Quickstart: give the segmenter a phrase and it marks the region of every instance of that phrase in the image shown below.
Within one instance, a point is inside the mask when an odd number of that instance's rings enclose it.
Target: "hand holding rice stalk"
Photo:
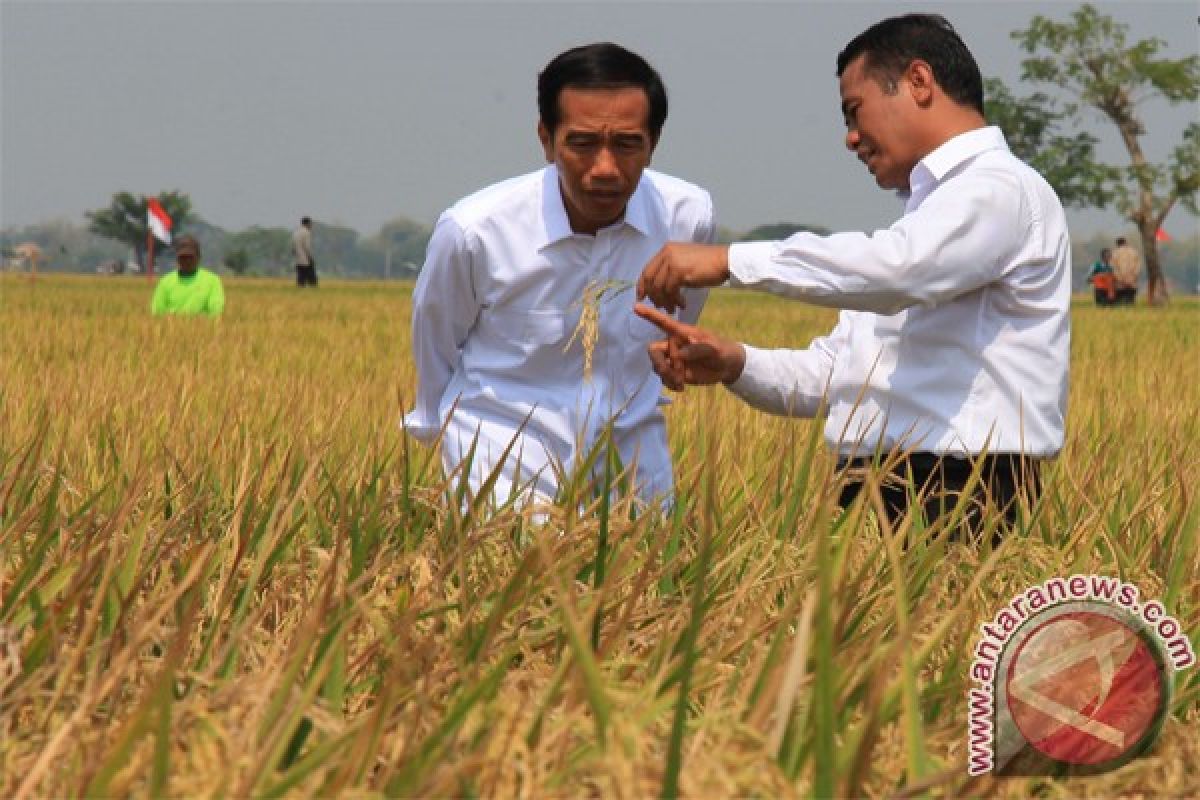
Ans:
[[[580,320],[563,350],[565,354],[578,338],[581,342],[584,353],[584,364],[583,369],[585,381],[591,382],[593,356],[599,333],[599,308],[603,301],[614,297],[625,291],[633,288],[633,282],[625,280],[610,280],[604,282],[592,281],[587,284],[579,301],[571,306],[580,306],[582,310]]]

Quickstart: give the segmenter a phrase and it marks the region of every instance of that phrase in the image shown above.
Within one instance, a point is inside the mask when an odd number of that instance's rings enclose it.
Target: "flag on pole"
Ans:
[[[1166,242],[1171,240],[1170,235],[1160,226],[1155,233],[1155,237],[1156,241],[1161,242]]]
[[[147,201],[148,224],[151,231],[156,238],[168,245],[171,243],[171,234],[172,220],[155,197],[149,197]]]

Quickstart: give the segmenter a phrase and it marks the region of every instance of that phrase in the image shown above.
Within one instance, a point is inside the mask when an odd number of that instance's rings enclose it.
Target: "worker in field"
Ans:
[[[1088,282],[1092,284],[1094,292],[1094,301],[1097,306],[1107,307],[1115,304],[1116,294],[1115,275],[1111,260],[1112,250],[1105,248],[1101,250],[1099,259],[1093,264],[1087,276]]]
[[[972,501],[1005,509],[1009,523],[1015,519],[1018,496],[1037,496],[1041,464],[1063,448],[1068,379],[1070,274],[1070,242],[1063,207],[1049,183],[1011,153],[1001,130],[985,122],[981,74],[974,58],[949,22],[939,15],[911,14],[880,21],[852,40],[836,59],[846,146],[861,161],[881,189],[898,192],[905,211],[888,229],[823,236],[802,231],[783,241],[722,245],[668,244],[644,266],[637,293],[670,312],[685,302],[680,290],[729,284],[842,310],[835,328],[803,349],[758,349],[671,319],[646,305],[637,310],[671,336],[649,348],[654,367],[669,388],[720,382],[752,406],[776,414],[810,417],[825,409],[825,439],[847,471],[843,505],[863,490],[864,468],[876,452],[902,454],[881,490],[887,513],[894,523],[909,510],[910,490],[924,492],[921,507],[931,520],[953,506],[961,493],[974,486]],[[971,472],[978,462],[982,479],[975,485]]]
[[[667,95],[660,75],[640,56],[610,42],[571,48],[552,59],[538,77],[538,135],[548,166],[479,191],[456,203],[436,223],[413,297],[412,337],[418,377],[415,406],[404,419],[405,429],[423,443],[440,440],[446,473],[461,473],[476,494],[495,473],[494,500],[551,501],[558,492],[560,475],[574,472],[595,448],[610,440],[628,470],[633,494],[651,504],[670,495],[673,481],[658,379],[644,356],[647,343],[662,334],[634,314],[633,284],[643,263],[667,241],[711,242],[715,232],[710,194],[690,183],[647,169],[667,115]],[[696,320],[707,290],[689,291],[688,321]]]
[[[1141,256],[1136,249],[1132,247],[1124,237],[1117,237],[1116,242],[1116,247],[1112,254],[1112,262],[1115,280],[1116,304],[1121,305],[1135,305],[1138,283],[1142,268]]]
[[[310,217],[304,216],[301,220],[299,226],[293,231],[291,240],[297,278],[297,286],[301,288],[308,287],[316,288],[318,284],[312,240],[312,230],[313,224]]]
[[[174,246],[177,269],[161,277],[156,286],[151,305],[153,315],[197,315],[217,317],[223,313],[225,302],[223,287],[220,279],[215,273],[200,266],[200,245],[194,237],[185,234],[177,238]]]

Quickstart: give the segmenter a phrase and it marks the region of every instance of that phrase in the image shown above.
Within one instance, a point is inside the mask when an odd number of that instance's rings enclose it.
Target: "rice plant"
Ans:
[[[1042,502],[998,548],[952,542],[942,526],[881,527],[871,491],[846,510],[837,508],[838,476],[815,423],[758,415],[721,389],[689,391],[668,408],[678,496],[669,514],[647,513],[611,492],[626,465],[599,460],[542,520],[509,507],[466,513],[434,452],[405,437],[398,421],[415,385],[408,338],[410,286],[333,282],[310,294],[271,281],[229,280],[227,314],[220,321],[149,318],[144,280],[47,276],[34,284],[0,276],[0,794],[7,796],[312,796],[379,794],[391,796],[1040,796],[1187,795],[1200,784],[1200,670],[1179,673],[1170,719],[1155,750],[1115,772],[1089,779],[967,777],[965,766],[967,672],[979,625],[1014,594],[1049,577],[1082,572],[1117,575],[1163,601],[1196,642],[1200,629],[1200,557],[1195,477],[1200,467],[1200,304],[1179,299],[1167,310],[1075,308],[1068,446],[1046,475]],[[832,326],[832,312],[726,291],[710,297],[703,323],[757,344],[797,345]]]

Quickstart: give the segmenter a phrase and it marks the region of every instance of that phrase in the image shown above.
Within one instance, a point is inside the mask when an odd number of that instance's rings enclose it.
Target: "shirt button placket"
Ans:
[[[614,371],[618,365],[614,363],[614,350],[618,349],[620,343],[615,339],[617,331],[613,324],[616,307],[607,293],[600,305],[598,317],[601,327],[596,351],[603,383],[600,387],[603,393],[598,399],[603,418],[613,414],[615,377]],[[604,285],[610,280],[615,272],[612,266],[613,240],[617,233],[617,228],[603,230],[598,233],[592,268],[592,279],[599,285]]]

